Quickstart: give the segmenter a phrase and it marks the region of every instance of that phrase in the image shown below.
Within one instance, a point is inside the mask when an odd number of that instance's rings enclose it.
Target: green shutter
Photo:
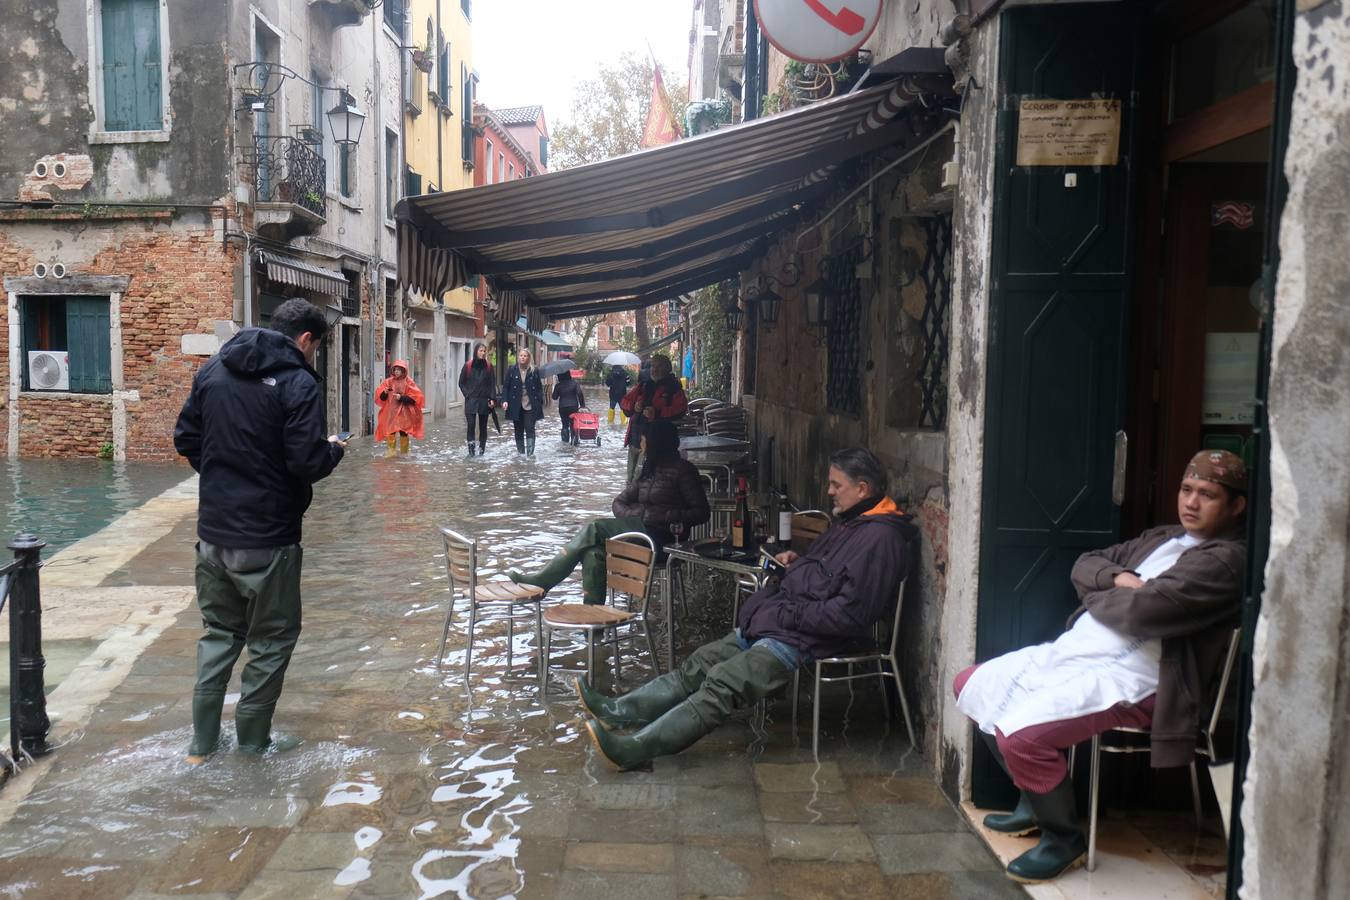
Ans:
[[[162,128],[160,25],[159,0],[102,0],[102,65],[104,104],[104,128],[109,131],[158,130]]]
[[[69,297],[66,301],[66,317],[70,371],[70,388],[71,392],[96,393],[111,393],[110,330],[110,306],[107,298]]]
[[[422,194],[422,175],[412,171],[408,171],[406,175],[406,185],[405,194],[408,196],[416,196]]]

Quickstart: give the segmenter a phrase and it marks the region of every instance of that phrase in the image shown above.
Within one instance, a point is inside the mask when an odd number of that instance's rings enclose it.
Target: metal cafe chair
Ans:
[[[898,589],[888,635],[883,631],[885,624],[878,623],[873,646],[855,653],[814,660],[813,716],[812,725],[813,731],[812,750],[814,759],[818,760],[820,725],[821,686],[825,683],[852,681],[867,678],[876,678],[881,681],[883,706],[886,717],[890,718],[890,706],[884,682],[887,677],[893,678],[897,691],[905,724],[911,747],[916,744],[904,688],[898,668],[897,649],[906,580],[902,579]],[[794,674],[793,693],[793,732],[797,732],[797,714],[801,671],[799,667]],[[826,667],[846,666],[846,674],[826,676]],[[876,664],[876,670],[854,674],[854,666]]]
[[[1111,729],[1092,738],[1091,747],[1089,832],[1087,869],[1094,872],[1096,865],[1096,844],[1099,807],[1100,767],[1102,753],[1123,754],[1150,753],[1150,744],[1103,744],[1102,737],[1113,734],[1150,735],[1150,730],[1122,727]],[[1217,758],[1214,737],[1239,648],[1241,635],[1241,628],[1235,628],[1231,635],[1217,693],[1209,716],[1199,729],[1197,736],[1196,756],[1202,756],[1212,762]],[[1193,809],[1197,827],[1203,826],[1203,815],[1196,759],[1192,758],[1189,767]],[[1070,772],[1072,774],[1076,748],[1070,754]]]
[[[540,604],[545,592],[543,588],[506,581],[479,582],[477,568],[477,541],[445,527],[440,527],[446,553],[450,597],[436,667],[442,667],[454,613],[456,592],[462,593],[468,601],[469,613],[465,662],[465,681],[471,677],[473,647],[480,609],[505,610],[508,626],[507,651],[507,672],[513,667],[514,625],[520,606],[533,605],[536,622],[536,646],[543,647],[543,632]]]
[[[596,640],[611,630],[614,656],[613,679],[616,687],[621,675],[621,666],[618,629],[623,627],[634,640],[639,631],[645,638],[655,671],[659,674],[660,667],[647,616],[647,609],[653,590],[656,550],[653,540],[643,532],[626,532],[606,540],[606,567],[607,595],[605,604],[566,603],[550,607],[543,615],[544,636],[540,672],[541,691],[546,691],[554,631],[584,632],[587,639],[587,670],[595,680]],[[617,608],[616,599],[623,597],[627,608]]]

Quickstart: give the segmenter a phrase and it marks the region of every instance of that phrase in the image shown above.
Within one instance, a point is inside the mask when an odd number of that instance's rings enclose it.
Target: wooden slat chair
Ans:
[[[915,739],[906,697],[898,666],[897,647],[906,581],[901,579],[888,629],[885,620],[877,625],[873,645],[852,653],[814,660],[813,717],[812,757],[818,760],[818,750],[820,727],[821,688],[823,683],[846,682],[867,678],[877,678],[881,681],[883,708],[886,718],[890,718],[889,699],[885,689],[885,678],[893,678],[899,696],[903,717],[911,747],[915,746]],[[797,731],[797,714],[801,668],[794,673],[793,694],[793,732]],[[854,666],[875,664],[877,670],[855,673]],[[846,667],[845,675],[826,675],[827,667],[836,669],[841,666]]]
[[[566,603],[550,607],[543,615],[544,640],[540,671],[541,689],[546,691],[553,631],[585,632],[587,640],[587,670],[596,681],[596,643],[607,632],[611,632],[614,657],[613,682],[617,686],[621,671],[618,629],[627,628],[629,638],[643,633],[654,668],[659,675],[660,667],[647,616],[648,599],[653,596],[653,580],[656,558],[655,544],[649,536],[641,532],[627,532],[609,539],[606,544],[607,599],[605,604]],[[627,608],[618,608],[616,600],[623,596]]]
[[[822,510],[806,510],[793,513],[790,548],[798,554],[804,554],[811,544],[825,532],[830,526],[830,517],[828,513]]]
[[[546,592],[540,587],[505,581],[479,582],[477,568],[478,554],[476,541],[446,527],[440,527],[446,553],[450,597],[437,662],[438,669],[442,666],[455,609],[456,594],[461,592],[468,601],[469,614],[465,663],[465,679],[470,679],[473,654],[473,645],[480,608],[496,611],[505,609],[508,626],[507,651],[507,671],[511,670],[513,662],[514,623],[521,606],[533,606],[536,620],[536,646],[540,649],[542,670],[543,631],[540,602]]]

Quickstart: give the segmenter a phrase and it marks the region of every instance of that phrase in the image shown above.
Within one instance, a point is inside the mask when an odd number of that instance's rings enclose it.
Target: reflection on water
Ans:
[[[0,478],[0,502],[4,510],[0,525],[0,535],[6,544],[14,534],[27,531],[48,542],[43,557],[48,558],[63,547],[98,530],[123,513],[141,504],[191,475],[191,470],[184,465],[115,462],[93,459],[8,459],[4,459],[4,476]]]
[[[357,441],[333,477],[320,484],[305,526],[304,628],[279,707],[277,728],[304,741],[297,750],[258,758],[225,751],[197,770],[184,765],[191,680],[183,674],[157,676],[166,655],[191,660],[195,629],[172,628],[132,672],[140,693],[116,692],[18,811],[0,853],[0,895],[27,897],[28,871],[44,858],[82,861],[74,875],[55,869],[46,879],[112,879],[133,863],[145,892],[197,891],[235,893],[252,880],[303,873],[318,894],[318,879],[362,897],[503,897],[521,894],[530,879],[557,877],[556,866],[528,869],[523,859],[533,846],[569,837],[569,818],[591,785],[608,778],[579,736],[576,706],[564,694],[541,704],[534,680],[504,679],[506,627],[489,618],[477,636],[472,687],[463,683],[463,616],[457,619],[443,671],[434,667],[447,601],[443,548],[436,527],[443,524],[477,538],[483,576],[540,565],[584,522],[605,514],[620,487],[626,458],[616,434],[601,447],[568,448],[541,435],[535,459],[517,457],[509,438],[494,440],[485,458],[466,459],[461,431],[441,428],[407,458],[382,459],[382,449]],[[748,761],[765,752],[795,752],[786,728],[760,713],[720,743],[711,737],[703,752],[672,764],[675,775],[702,759]],[[691,623],[681,622],[682,643],[725,631],[729,607],[693,596]],[[293,852],[249,844],[291,829],[331,837],[330,845],[302,841]],[[515,664],[534,659],[533,622],[515,630]],[[554,592],[552,599],[580,599],[575,579]],[[754,778],[746,767],[733,776],[740,791]],[[624,665],[627,679],[644,677],[645,665]]]

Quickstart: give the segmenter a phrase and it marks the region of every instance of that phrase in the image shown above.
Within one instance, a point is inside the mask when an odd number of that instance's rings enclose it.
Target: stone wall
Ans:
[[[93,396],[87,399],[76,399],[72,397],[37,397],[27,394],[20,403],[19,455],[27,457],[95,457],[104,443],[112,443],[113,435],[111,397]]]
[[[1298,69],[1285,167],[1290,192],[1280,223],[1280,260],[1275,301],[1269,393],[1271,522],[1266,581],[1252,659],[1254,687],[1249,762],[1242,813],[1245,836],[1242,895],[1247,898],[1350,897],[1350,809],[1350,705],[1350,548],[1348,544],[1350,473],[1345,451],[1350,433],[1350,357],[1350,260],[1343,250],[1350,219],[1350,93],[1350,4],[1301,0],[1293,44],[1293,58]]]

